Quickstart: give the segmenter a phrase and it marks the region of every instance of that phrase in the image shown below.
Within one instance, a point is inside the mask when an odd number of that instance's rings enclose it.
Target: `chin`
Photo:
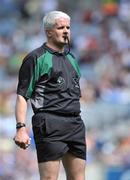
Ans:
[[[59,44],[61,47],[67,45],[67,42],[60,42]]]
[[[64,46],[65,45],[69,43],[66,41],[63,42]]]

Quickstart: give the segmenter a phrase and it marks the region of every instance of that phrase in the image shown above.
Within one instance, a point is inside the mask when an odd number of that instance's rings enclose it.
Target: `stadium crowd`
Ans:
[[[103,3],[96,9],[80,8],[75,11],[71,11],[71,7],[63,1],[53,0],[40,0],[36,1],[32,0],[14,1],[16,0],[1,0],[0,13],[0,145],[0,179],[3,180],[34,180],[38,179],[36,157],[31,126],[31,109],[27,116],[28,130],[32,139],[30,148],[26,151],[18,149],[13,142],[13,136],[15,132],[15,125],[14,110],[16,94],[17,77],[19,68],[23,58],[28,52],[39,46],[45,41],[41,21],[44,14],[50,10],[59,9],[65,11],[71,15],[72,19],[72,31],[71,46],[73,53],[77,56],[82,75],[81,82],[82,95],[81,102],[81,114],[86,125],[86,140],[88,145],[87,160],[88,173],[91,166],[97,174],[94,180],[106,180],[105,175],[107,167],[121,167],[130,168],[130,133],[129,129],[130,125],[130,22],[130,2],[126,0],[115,1],[107,7]],[[100,167],[102,169],[96,171]]]

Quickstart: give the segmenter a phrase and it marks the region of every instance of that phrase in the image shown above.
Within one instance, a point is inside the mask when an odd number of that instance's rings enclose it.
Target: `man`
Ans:
[[[26,131],[25,123],[27,107],[27,100],[30,99],[34,113],[32,120],[32,124],[37,153],[38,164],[40,175],[40,180],[57,180],[59,171],[60,161],[62,160],[66,173],[67,180],[85,180],[85,162],[86,156],[85,133],[85,127],[80,115],[80,88],[79,84],[80,72],[76,60],[66,47],[69,43],[70,39],[70,17],[66,14],[60,11],[52,11],[46,15],[43,19],[44,28],[47,39],[47,42],[27,55],[24,60],[19,72],[19,79],[17,91],[16,110],[16,127],[17,131],[14,139],[16,144],[21,148],[26,149],[30,143],[29,137]]]

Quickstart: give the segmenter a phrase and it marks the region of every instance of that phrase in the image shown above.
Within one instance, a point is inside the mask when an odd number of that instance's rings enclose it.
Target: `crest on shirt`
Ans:
[[[59,84],[63,84],[65,81],[63,77],[61,76],[59,76],[57,80],[58,85]]]

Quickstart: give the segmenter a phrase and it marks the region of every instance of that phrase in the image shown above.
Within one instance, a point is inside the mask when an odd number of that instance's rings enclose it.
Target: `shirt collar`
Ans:
[[[66,47],[64,51],[65,52],[59,52],[47,46],[45,42],[43,45],[43,48],[52,54],[59,55],[67,55],[69,52]]]

